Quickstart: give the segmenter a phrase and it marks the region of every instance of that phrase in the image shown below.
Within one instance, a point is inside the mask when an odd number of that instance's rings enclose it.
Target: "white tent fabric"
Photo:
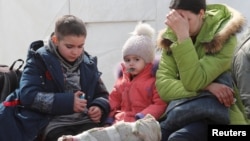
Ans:
[[[88,33],[85,50],[98,57],[98,65],[100,70],[103,74],[102,77],[108,89],[111,90],[115,79],[115,66],[122,60],[121,51],[122,46],[129,36],[129,32],[133,31],[136,24],[140,21],[146,22],[152,25],[157,31],[165,27],[164,22],[165,16],[168,11],[168,5],[171,0],[0,0],[0,64],[5,64],[9,65],[16,59],[20,58],[25,60],[28,47],[31,42],[35,40],[44,39],[53,31],[55,20],[60,16],[67,14],[73,14],[82,18],[86,23]],[[207,0],[208,3],[225,3],[237,9],[245,15],[248,20],[250,17],[247,12],[249,3],[248,1],[230,0]]]

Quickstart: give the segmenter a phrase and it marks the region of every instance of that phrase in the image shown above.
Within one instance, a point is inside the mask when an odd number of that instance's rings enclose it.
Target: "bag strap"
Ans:
[[[4,83],[0,85],[4,87],[1,88],[0,95],[0,102],[1,102],[12,92],[18,87],[19,87],[19,82],[22,71],[19,69],[23,67],[24,61],[21,59],[18,59],[12,63],[12,65],[8,68],[7,66],[6,73],[5,71],[1,77],[1,82],[2,82]],[[17,68],[16,70],[15,67],[17,62],[21,62],[21,63]]]
[[[21,72],[20,69],[20,67],[21,69],[24,63],[24,60],[20,59],[17,59],[17,60],[13,62],[14,63],[10,66],[9,71],[10,69],[9,76],[10,82],[11,82],[13,87],[11,87],[11,90],[19,86],[19,78],[20,80],[19,76]],[[21,62],[21,64],[17,67],[19,68],[15,69],[14,68],[17,62]]]
[[[23,66],[24,62],[25,61],[21,59],[17,59],[17,60],[13,62],[9,69],[12,70],[13,70],[15,65],[17,62],[21,62],[21,63],[17,69],[15,70],[18,70]]]

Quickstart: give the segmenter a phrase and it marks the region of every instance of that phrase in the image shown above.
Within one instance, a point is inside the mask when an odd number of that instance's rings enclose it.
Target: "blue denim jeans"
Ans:
[[[178,130],[174,132],[169,132],[167,131],[163,128],[161,128],[162,132],[162,140],[160,141],[207,141],[207,125],[208,125],[206,121],[197,121],[192,123],[191,123]]]
[[[208,99],[201,99],[197,104],[197,108],[195,109],[187,107],[190,105],[186,104],[185,107],[178,107],[178,112],[177,110],[173,111],[172,112],[171,114],[167,112],[168,113],[166,119],[160,122],[160,124],[162,132],[162,141],[205,141],[207,138],[206,134],[207,132],[207,126],[208,122],[218,124],[218,123],[214,121],[221,121],[221,118],[223,122],[220,124],[225,124],[229,122],[229,117],[227,108],[225,108],[221,105],[213,102],[213,100]],[[215,82],[227,85],[227,86],[232,87],[232,81],[230,73],[224,73],[215,80]],[[208,120],[207,115],[205,114],[197,114],[200,113],[204,113],[200,111],[202,111],[202,107],[204,108],[206,104],[207,105],[210,112],[209,112],[214,120]],[[185,99],[174,101],[171,104],[171,101],[168,107],[167,110],[171,109],[171,105],[175,105],[178,102],[182,102],[182,100],[185,101]],[[204,94],[209,93],[208,91],[205,91],[201,93]],[[222,113],[222,115],[220,118],[217,113]],[[199,110],[199,106],[204,104],[204,107],[203,105]],[[193,117],[196,115],[201,115],[198,117]],[[225,120],[227,122],[223,123]],[[195,112],[196,114],[193,113]],[[228,119],[226,120],[223,119]]]

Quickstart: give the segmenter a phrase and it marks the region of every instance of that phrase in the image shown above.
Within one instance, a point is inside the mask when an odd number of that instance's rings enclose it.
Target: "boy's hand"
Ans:
[[[88,116],[94,121],[92,122],[99,123],[100,123],[101,118],[102,114],[102,113],[101,109],[97,106],[91,106],[88,111]]]
[[[85,93],[82,93],[84,92],[78,91],[74,93],[74,107],[73,108],[74,112],[79,112],[77,113],[82,112],[84,112],[85,108],[87,105],[87,100],[85,99],[81,99],[80,96]]]

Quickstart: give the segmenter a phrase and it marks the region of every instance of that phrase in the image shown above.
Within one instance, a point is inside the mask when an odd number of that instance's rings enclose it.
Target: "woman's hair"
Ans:
[[[75,16],[71,15],[65,15],[61,17],[60,17],[55,24],[55,34],[59,40],[66,36],[70,35],[81,36],[87,36],[87,33],[85,25],[83,21]]]
[[[206,0],[171,0],[169,7],[171,9],[179,9],[188,10],[194,13],[194,14],[198,14],[202,8],[203,9],[206,10]]]

